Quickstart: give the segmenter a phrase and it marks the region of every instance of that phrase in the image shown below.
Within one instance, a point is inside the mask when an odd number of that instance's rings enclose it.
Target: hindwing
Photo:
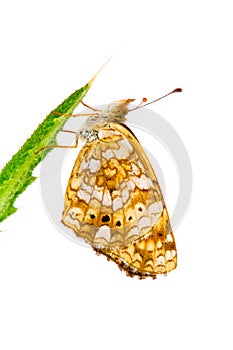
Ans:
[[[163,211],[165,205],[161,191],[155,174],[148,158],[140,144],[132,132],[123,125],[116,123],[110,123],[98,130],[98,138],[85,144],[79,153],[71,174],[66,191],[64,211],[62,220],[65,225],[71,227],[77,235],[96,248],[109,248],[125,247],[129,244],[136,241],[149,234],[156,225]]]

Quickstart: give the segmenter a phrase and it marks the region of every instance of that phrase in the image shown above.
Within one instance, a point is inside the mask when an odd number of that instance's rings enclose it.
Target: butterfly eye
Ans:
[[[128,104],[126,103],[121,102],[118,102],[110,104],[108,109],[110,114],[113,116],[118,117],[124,117],[128,112]]]

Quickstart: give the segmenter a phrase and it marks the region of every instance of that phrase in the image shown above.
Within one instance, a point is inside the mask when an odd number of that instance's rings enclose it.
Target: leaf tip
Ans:
[[[105,67],[109,62],[112,58],[112,55],[100,68],[90,81],[88,83],[89,86],[93,85],[92,84],[99,74]]]

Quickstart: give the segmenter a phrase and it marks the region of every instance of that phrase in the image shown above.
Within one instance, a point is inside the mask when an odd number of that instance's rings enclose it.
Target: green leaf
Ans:
[[[54,110],[49,114],[19,150],[5,166],[0,173],[0,222],[4,220],[18,209],[13,206],[16,199],[36,178],[32,174],[33,170],[52,149],[47,149],[43,152],[35,153],[42,148],[49,145],[56,145],[56,137],[58,133],[63,127],[69,117],[67,115],[72,114],[74,110],[86,94],[96,76],[92,80],[83,87],[77,90],[66,99]],[[58,114],[54,113],[55,110]]]

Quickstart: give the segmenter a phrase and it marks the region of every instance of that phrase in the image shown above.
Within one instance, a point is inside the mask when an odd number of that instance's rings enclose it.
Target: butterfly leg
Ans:
[[[96,111],[100,112],[102,110],[94,108],[86,104],[82,101],[81,100],[82,105],[94,111]]]
[[[78,139],[76,139],[75,145],[71,146],[56,145],[46,146],[42,148],[35,152],[35,154],[37,154],[46,149],[61,148],[70,149],[79,147],[78,146]],[[77,133],[70,131],[64,131],[66,132]]]
[[[96,112],[97,113],[80,113],[76,114],[62,113],[58,112],[54,110],[54,111],[51,112],[59,116],[72,117],[87,116],[97,116],[100,114]]]
[[[65,129],[61,130],[61,132],[65,132],[75,134],[77,134],[77,132],[69,130],[63,130]]]

